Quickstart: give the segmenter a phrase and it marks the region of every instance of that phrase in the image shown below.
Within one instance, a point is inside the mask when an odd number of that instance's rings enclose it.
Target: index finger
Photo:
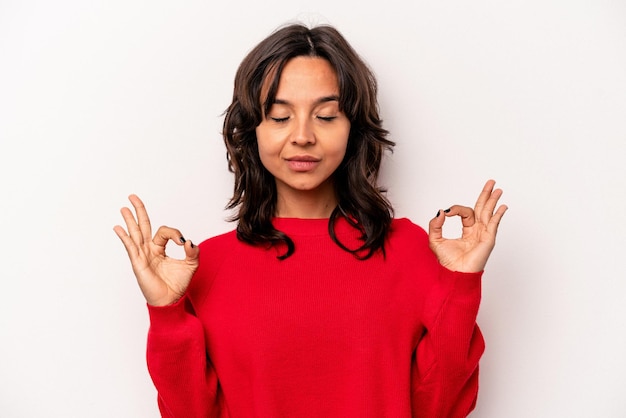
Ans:
[[[459,205],[453,205],[448,209],[444,211],[445,216],[448,217],[457,216],[461,217],[461,220],[463,227],[470,227],[474,225],[476,221],[475,211],[468,207]]]

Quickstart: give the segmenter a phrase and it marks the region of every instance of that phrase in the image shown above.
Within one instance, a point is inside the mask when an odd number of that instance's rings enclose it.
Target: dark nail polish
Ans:
[[[437,217],[439,217],[441,211],[439,210],[438,209],[436,216]]]
[[[179,239],[182,244],[185,244],[186,242],[185,238],[181,236]]]
[[[193,242],[190,243],[192,249],[195,248],[195,244],[194,246]]]
[[[444,210],[444,213],[449,213],[451,209],[452,208],[447,208],[449,209]]]

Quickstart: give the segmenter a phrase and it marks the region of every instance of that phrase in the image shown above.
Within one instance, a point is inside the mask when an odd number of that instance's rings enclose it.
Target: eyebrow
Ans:
[[[339,97],[335,95],[330,95],[332,96],[324,96],[317,99],[314,103],[314,105],[317,105],[329,102],[335,101],[339,102]],[[276,98],[273,102],[273,104],[285,105],[289,105],[291,104],[289,101],[281,99]]]

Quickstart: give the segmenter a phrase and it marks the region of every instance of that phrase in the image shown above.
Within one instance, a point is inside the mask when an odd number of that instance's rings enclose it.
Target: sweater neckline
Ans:
[[[310,236],[317,236],[328,235],[328,230],[329,218],[304,218],[282,217],[277,217],[272,219],[272,222],[275,228],[289,235]],[[346,222],[342,219],[338,219],[337,226]]]

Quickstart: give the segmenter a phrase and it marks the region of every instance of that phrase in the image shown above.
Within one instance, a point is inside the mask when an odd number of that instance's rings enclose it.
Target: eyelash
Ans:
[[[326,122],[330,122],[335,119],[336,119],[336,116],[332,116],[326,117],[318,116],[317,118],[321,120]],[[277,123],[281,123],[286,122],[289,118],[290,117],[280,118],[276,118],[272,117],[271,120]]]

